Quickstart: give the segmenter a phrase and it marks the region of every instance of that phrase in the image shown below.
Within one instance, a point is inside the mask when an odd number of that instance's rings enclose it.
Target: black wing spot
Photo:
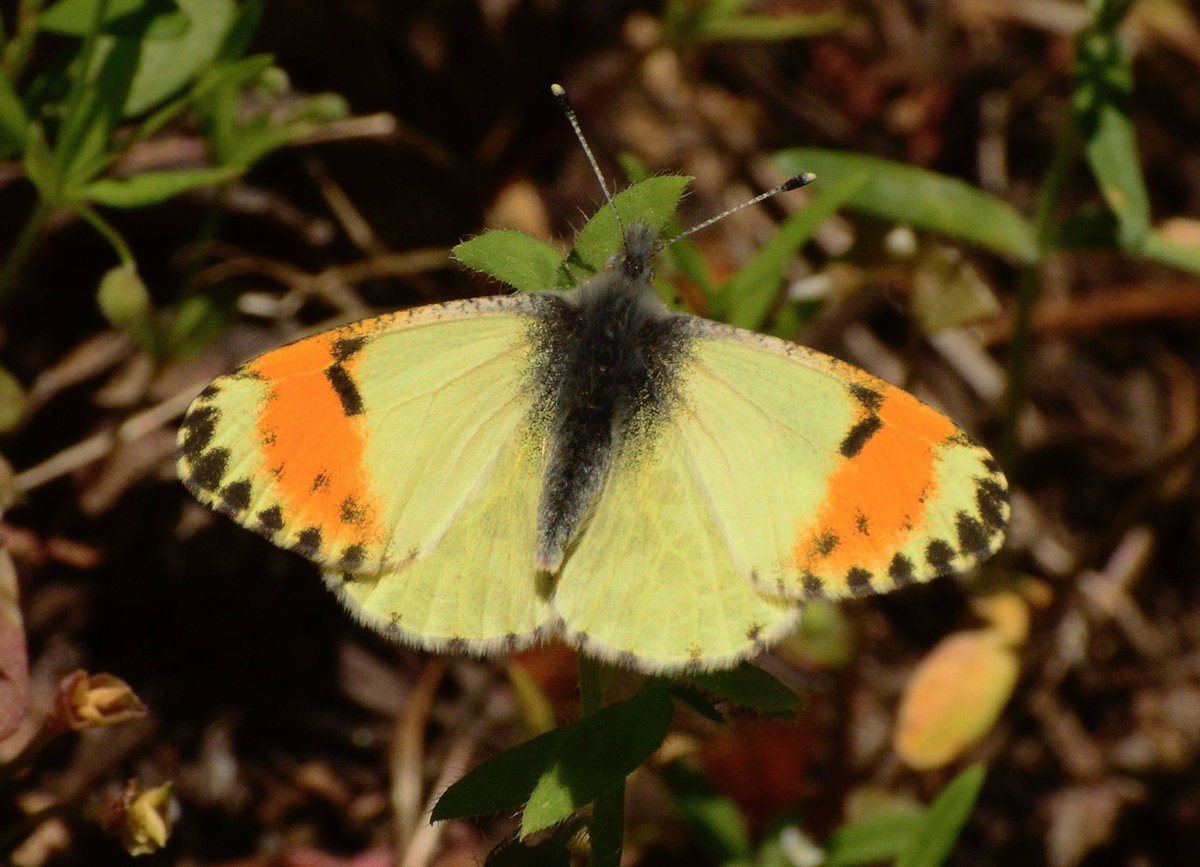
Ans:
[[[331,354],[335,362],[341,363],[347,361],[365,347],[368,342],[366,336],[353,336],[339,339],[333,343],[331,350]]]
[[[824,586],[821,579],[811,572],[807,572],[803,575],[802,584],[804,597],[809,599],[818,598],[824,596]]]
[[[240,512],[249,508],[252,491],[252,482],[246,478],[227,485],[221,490],[220,495],[223,504],[233,510]]]
[[[365,547],[361,544],[353,544],[345,549],[339,561],[339,567],[347,572],[356,572],[362,565],[366,555]]]
[[[281,506],[276,505],[259,512],[257,516],[260,528],[264,533],[272,535],[282,530],[284,526],[284,523]]]
[[[888,573],[889,577],[898,588],[915,582],[914,565],[911,559],[900,553],[896,553],[890,563]]]
[[[750,624],[745,632],[745,636],[748,641],[757,642],[762,634],[764,628],[763,624],[755,622]]]
[[[362,524],[365,520],[367,515],[367,509],[353,497],[346,497],[340,505],[340,517],[343,523],[357,526]]]
[[[854,567],[849,570],[846,577],[847,586],[853,596],[862,596],[871,594],[873,590],[871,582],[872,577],[872,573],[867,570],[860,567]]]
[[[1005,524],[1005,508],[1007,501],[1007,493],[1003,487],[991,479],[980,478],[975,480],[976,494],[976,502],[980,516],[986,525],[995,530],[1001,530]]]
[[[212,492],[218,489],[226,472],[231,455],[227,448],[213,448],[200,455],[192,463],[192,471],[191,480],[201,489]]]
[[[310,488],[310,492],[317,493],[326,490],[329,486],[331,481],[328,475],[322,472],[317,474],[314,478]]]
[[[857,384],[850,384],[849,391],[852,397],[861,405],[872,413],[877,412],[882,405],[885,396],[880,392],[868,386]]]
[[[322,541],[322,535],[319,527],[310,527],[301,531],[298,535],[293,550],[302,555],[310,558],[314,557],[321,547]]]
[[[859,511],[855,515],[856,528],[861,535],[869,537],[869,519],[863,512]]]
[[[215,407],[203,406],[194,408],[184,419],[181,426],[184,435],[181,446],[182,453],[188,458],[193,460],[209,446],[215,434],[217,422],[221,414]]]
[[[964,511],[956,513],[956,527],[960,551],[971,555],[980,556],[986,555],[990,550],[988,534],[980,522]]]
[[[992,458],[987,458],[982,461],[983,466],[993,475],[1000,475],[1000,468],[998,463]]]
[[[340,402],[345,415],[350,416],[361,415],[364,410],[364,403],[356,384],[347,369],[340,364],[335,364],[325,369],[325,374]]]
[[[951,561],[954,555],[954,549],[945,541],[937,538],[929,543],[926,549],[926,560],[940,575],[952,571]]]
[[[870,415],[857,423],[852,427],[840,445],[841,454],[847,458],[853,458],[859,454],[871,437],[881,429],[883,421],[876,415]]]
[[[204,388],[197,397],[197,400],[204,401],[210,400],[221,392],[221,386],[215,381]]]
[[[840,542],[839,535],[827,529],[815,538],[813,547],[817,554],[822,557],[827,557],[837,548]]]

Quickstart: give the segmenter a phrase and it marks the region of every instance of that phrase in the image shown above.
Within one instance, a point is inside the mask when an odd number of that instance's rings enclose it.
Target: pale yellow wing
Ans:
[[[682,438],[737,563],[762,591],[786,599],[864,595],[970,568],[1001,546],[1008,515],[1005,480],[988,453],[945,417],[905,392],[827,356],[788,342],[696,319],[694,345],[682,386],[689,423],[681,423]]]
[[[536,300],[530,296],[506,296],[432,306],[345,326],[267,353],[217,381],[191,406],[180,431],[180,476],[197,497],[271,539],[324,565],[332,573],[369,576],[335,581],[349,607],[374,626],[399,629],[414,643],[436,648],[456,639],[482,650],[515,636],[530,636],[549,614],[534,581],[535,522],[545,439],[528,425],[533,392],[526,379],[531,356],[530,326]]]
[[[794,606],[769,599],[753,589],[748,576],[735,561],[714,515],[710,495],[701,481],[679,430],[687,418],[660,418],[648,436],[637,436],[621,445],[590,518],[576,544],[568,554],[552,596],[552,606],[563,621],[566,638],[602,659],[654,673],[727,667],[778,639],[793,627],[800,613]]]

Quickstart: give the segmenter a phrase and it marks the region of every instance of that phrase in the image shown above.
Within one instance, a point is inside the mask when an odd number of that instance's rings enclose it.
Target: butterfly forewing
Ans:
[[[974,443],[948,419],[911,396],[855,368],[803,347],[738,329],[695,320],[696,339],[682,387],[693,423],[685,427],[687,445],[734,556],[761,592],[787,599],[867,595],[971,567],[1000,547],[1008,514],[1005,480],[986,451]]]

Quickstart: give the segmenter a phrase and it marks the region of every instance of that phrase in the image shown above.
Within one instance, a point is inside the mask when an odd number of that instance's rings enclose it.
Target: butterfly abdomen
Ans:
[[[620,266],[594,278],[573,294],[554,297],[535,329],[536,356],[534,379],[542,384],[536,413],[550,428],[550,446],[539,507],[538,568],[557,572],[567,548],[601,488],[614,451],[633,437],[649,435],[673,393],[673,363],[685,350],[689,339],[674,323],[676,319],[651,292],[648,278],[635,280]]]

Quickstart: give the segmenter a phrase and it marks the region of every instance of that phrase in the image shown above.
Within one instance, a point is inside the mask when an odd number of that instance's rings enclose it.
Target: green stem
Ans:
[[[619,867],[623,846],[624,820],[624,780],[599,797],[594,804],[589,830],[592,859],[592,867]],[[604,705],[604,682],[602,665],[596,660],[588,657],[580,652],[578,662],[582,712],[584,716],[598,712]]]
[[[1039,193],[1035,217],[1035,237],[1039,253],[1038,261],[1025,267],[1022,273],[1018,292],[1008,374],[1008,390],[1004,432],[999,455],[1002,466],[1009,472],[1013,471],[1019,449],[1019,422],[1027,398],[1028,360],[1031,350],[1034,312],[1041,293],[1042,264],[1055,245],[1053,214],[1071,168],[1079,152],[1079,141],[1071,119],[1067,118],[1059,132],[1050,166]]]
[[[136,268],[136,261],[131,250],[116,229],[91,208],[85,205],[77,205],[74,210],[109,243],[120,260],[121,264],[131,268]]]
[[[38,204],[28,219],[0,268],[0,303],[4,302],[8,295],[23,273],[36,247],[45,224],[54,209],[40,199]]]

